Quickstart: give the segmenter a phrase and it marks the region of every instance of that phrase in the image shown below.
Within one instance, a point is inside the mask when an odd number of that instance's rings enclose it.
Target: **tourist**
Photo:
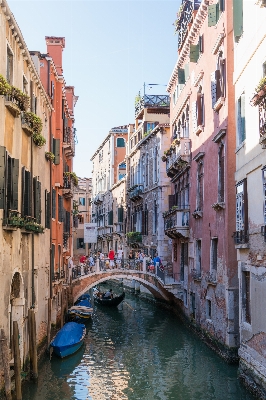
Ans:
[[[109,299],[113,298],[112,289],[111,289],[105,293],[103,297],[105,299]]]
[[[114,267],[115,266],[114,262],[115,254],[114,250],[111,248],[108,255],[109,260],[110,264],[109,263],[110,268]]]
[[[73,262],[73,257],[69,256],[68,261],[67,259],[68,271],[68,283],[70,283],[72,276],[72,270],[74,265]]]

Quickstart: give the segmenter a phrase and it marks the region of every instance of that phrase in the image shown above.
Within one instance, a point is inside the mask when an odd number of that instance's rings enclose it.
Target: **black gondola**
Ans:
[[[94,300],[95,304],[100,305],[111,307],[115,307],[117,306],[124,300],[125,296],[125,292],[124,291],[121,295],[113,297],[113,298],[106,299],[98,297],[96,293],[94,296]]]

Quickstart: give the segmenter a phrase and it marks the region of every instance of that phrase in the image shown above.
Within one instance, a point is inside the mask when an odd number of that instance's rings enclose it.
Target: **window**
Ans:
[[[49,228],[50,230],[50,226],[51,208],[51,194],[46,189],[45,191],[45,228]]]
[[[154,201],[153,214],[153,234],[156,234],[157,233],[158,221],[158,209],[156,200]]]
[[[116,146],[119,147],[125,147],[125,139],[123,138],[117,138],[117,142]]]
[[[147,152],[146,156],[145,171],[145,186],[147,187],[149,183],[149,156]]]
[[[145,204],[145,207],[143,211],[142,212],[142,234],[144,235],[148,235],[148,211],[147,204]]]
[[[180,266],[180,280],[183,281],[184,281],[184,267],[188,265],[188,243],[183,243],[185,242],[181,243],[181,249]]]
[[[242,145],[241,144],[246,138],[245,116],[245,93],[244,93],[238,98],[237,105],[237,141],[238,145]]]
[[[10,157],[7,152],[5,147],[0,146],[0,206],[4,211],[5,217],[8,217],[8,210],[18,210],[18,187],[19,165],[19,160]],[[31,192],[28,192],[29,197]]]
[[[79,197],[79,205],[85,206],[85,198],[81,197]]]
[[[200,86],[198,91],[197,94],[197,100],[192,103],[192,114],[193,128],[193,132],[198,133],[202,130],[198,131],[198,127],[204,125],[204,96],[202,92],[202,87]]]
[[[118,169],[118,180],[121,180],[126,174],[126,163],[123,162],[119,164]]]
[[[84,242],[84,238],[77,238],[77,249],[84,249],[85,247]]]
[[[224,202],[225,200],[225,152],[224,145],[225,144],[221,143],[219,148],[218,157],[218,202]]]
[[[236,186],[236,222],[235,243],[237,244],[242,243],[246,243],[248,240],[248,213],[247,190],[247,181],[245,178],[243,181],[239,182]]]
[[[243,317],[244,321],[250,324],[251,322],[251,312],[250,307],[251,303],[250,292],[250,271],[244,271],[242,274],[242,301],[243,313]]]
[[[158,151],[156,147],[155,147],[154,151],[153,162],[153,183],[156,183],[158,179],[158,168],[157,170],[158,164],[157,166],[158,162]]]
[[[55,220],[56,216],[56,190],[54,189],[52,189],[52,218],[54,218]]]
[[[59,195],[58,196],[58,220],[59,222],[63,222],[64,220],[64,215],[63,200],[63,196]]]
[[[156,124],[155,122],[151,123],[152,122],[147,122],[147,126],[146,130],[147,128],[146,132],[149,133],[150,132],[155,128]]]
[[[21,213],[23,217],[27,216],[31,216],[31,196],[32,190],[31,173],[24,168],[23,166],[22,171],[22,206]]]
[[[200,276],[201,274],[201,266],[202,268],[201,261],[201,240],[196,240],[196,270],[198,275]]]
[[[206,318],[211,320],[212,318],[212,303],[210,299],[206,299]]]
[[[219,1],[215,4],[211,5],[208,6],[208,25],[209,27],[214,26],[216,25],[219,19],[221,14],[224,10],[224,0],[217,0]],[[241,1],[243,0],[240,0]]]
[[[13,83],[13,54],[8,45],[7,48],[7,57],[6,74],[6,78],[8,83],[12,85]]]
[[[59,165],[60,163],[60,139],[54,139],[53,137],[53,153],[55,156],[54,161],[53,159],[53,163],[56,165]]]
[[[218,238],[212,238],[211,241],[211,246],[210,263],[210,269],[213,274],[215,274],[217,270],[217,262],[218,258],[217,254],[218,246]],[[216,277],[215,275],[214,280]]]
[[[243,0],[233,0],[233,27],[234,31],[235,41],[238,42],[243,32]]]
[[[34,217],[37,223],[41,224],[41,182],[38,181],[36,176],[33,179],[33,190],[34,208],[33,206],[34,213]]]
[[[202,159],[198,161],[197,176],[197,189],[196,206],[196,210],[198,211],[202,211],[203,209],[203,179],[204,175],[203,166],[203,161]]]

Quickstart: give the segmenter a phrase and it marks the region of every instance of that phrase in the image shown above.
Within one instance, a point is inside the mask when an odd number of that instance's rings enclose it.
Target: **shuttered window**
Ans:
[[[176,196],[174,195],[168,195],[168,197],[169,211],[175,204]]]
[[[69,235],[70,231],[70,212],[66,211],[63,213],[65,214],[64,217],[64,233],[68,233]]]
[[[53,137],[53,153],[55,156],[54,161],[53,161],[55,165],[59,165],[60,163],[60,139],[54,139]]]
[[[38,181],[36,176],[33,179],[33,190],[34,208],[34,218],[35,218],[37,223],[41,224],[41,182]]]
[[[185,84],[185,70],[180,68],[178,68],[178,84]]]
[[[233,0],[233,25],[235,40],[238,41],[243,32],[243,0]]]
[[[58,220],[59,222],[63,222],[64,217],[63,212],[63,197],[60,195],[58,195]]]
[[[198,124],[197,121],[197,101],[193,101],[195,102],[192,102],[192,118],[193,132],[196,132]]]
[[[51,211],[51,194],[46,189],[45,191],[45,227],[49,229],[50,229],[50,225]]]
[[[202,53],[203,53],[204,49],[203,40],[203,35],[200,35],[199,38],[199,52]]]
[[[111,210],[110,212],[109,210],[108,217],[108,225],[113,225],[113,210]]]
[[[219,18],[219,3],[211,5],[208,6],[208,25],[209,27],[214,26],[216,25]],[[239,0],[235,0],[237,1]]]
[[[19,160],[10,157],[7,153],[5,147],[0,146],[0,208],[4,210],[5,216],[8,216],[8,210],[18,210],[18,187],[19,165]]]
[[[239,98],[237,104],[237,125],[238,141],[238,145],[240,145],[246,138],[245,110],[245,93],[243,93]]]
[[[24,168],[23,166],[22,171],[22,208],[21,212],[23,217],[27,216],[31,216],[31,208],[32,200],[31,196],[32,190],[31,177],[31,173]]]
[[[199,44],[195,45],[192,45],[191,43],[190,48],[190,61],[194,63],[196,63],[198,61],[199,57]]]
[[[218,238],[214,238],[212,239],[211,240],[211,271],[217,271],[217,254],[218,242]]]
[[[56,190],[54,189],[52,189],[52,218],[54,218],[55,220],[56,216]]]
[[[119,207],[118,210],[118,223],[123,223],[123,207]]]

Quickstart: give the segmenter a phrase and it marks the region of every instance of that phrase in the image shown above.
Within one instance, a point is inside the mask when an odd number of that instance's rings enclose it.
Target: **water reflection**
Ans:
[[[169,312],[127,294],[125,302],[116,309],[96,308],[88,329],[83,349],[67,360],[46,360],[41,367],[38,385],[28,385],[23,394],[23,400],[55,400],[82,399],[101,400],[135,400],[139,399],[150,400],[209,400],[213,399],[248,400],[253,399],[237,381],[237,367],[227,365],[202,343],[196,338]]]

